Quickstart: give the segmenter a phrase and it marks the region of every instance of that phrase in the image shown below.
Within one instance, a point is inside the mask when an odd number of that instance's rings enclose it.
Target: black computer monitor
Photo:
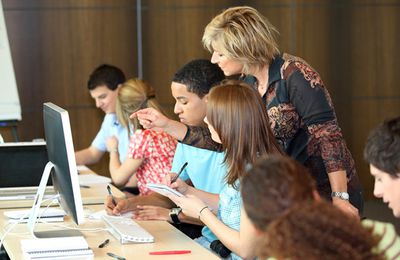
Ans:
[[[43,197],[45,187],[50,174],[51,174],[53,185],[56,192],[59,203],[64,210],[74,221],[78,225],[84,221],[84,215],[77,170],[70,124],[69,116],[67,111],[51,103],[44,103],[43,108],[43,113],[46,144],[49,161],[46,166],[36,196],[28,224],[30,231],[37,237],[44,237],[63,236],[76,235],[74,230],[70,232],[64,231],[55,231],[43,233],[33,232],[34,226]]]
[[[12,142],[0,144],[0,189],[20,187],[37,187],[39,184],[45,166],[48,161],[47,149],[45,141],[39,141],[37,142]],[[48,185],[52,184],[50,179]]]

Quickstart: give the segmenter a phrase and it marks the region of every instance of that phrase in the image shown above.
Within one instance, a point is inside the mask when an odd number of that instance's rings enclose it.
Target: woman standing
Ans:
[[[217,16],[206,26],[202,41],[204,46],[212,53],[211,61],[219,65],[226,76],[239,75],[241,79],[252,86],[259,93],[268,112],[272,131],[274,135],[286,153],[307,167],[316,181],[318,190],[321,195],[346,212],[357,217],[362,212],[363,204],[361,189],[354,165],[353,159],[347,147],[337,120],[331,98],[318,73],[302,59],[288,54],[281,54],[275,39],[277,31],[269,21],[253,8],[245,6],[229,8]],[[145,128],[160,127],[184,143],[202,148],[213,149],[219,149],[218,144],[211,145],[210,141],[206,139],[202,131],[182,124],[177,124],[163,117],[155,110],[144,110],[136,113],[141,123]]]

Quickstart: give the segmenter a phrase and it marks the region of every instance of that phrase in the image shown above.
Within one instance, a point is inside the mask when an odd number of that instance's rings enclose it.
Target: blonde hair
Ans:
[[[131,119],[129,117],[132,113],[144,108],[153,108],[165,114],[162,110],[159,104],[156,99],[155,91],[150,85],[143,81],[139,79],[130,79],[125,82],[119,86],[118,92],[118,96],[116,104],[116,111],[117,117],[119,121],[124,127],[128,127],[130,121],[133,125],[135,130],[142,128],[137,118]]]
[[[274,57],[280,53],[276,40],[276,34],[279,34],[275,27],[263,16],[254,8],[246,6],[239,6],[230,8],[213,18],[211,22],[206,27],[202,39],[203,46],[211,52],[213,52],[215,47],[224,55],[243,64],[243,73],[249,73],[251,67],[261,68],[270,64]]]

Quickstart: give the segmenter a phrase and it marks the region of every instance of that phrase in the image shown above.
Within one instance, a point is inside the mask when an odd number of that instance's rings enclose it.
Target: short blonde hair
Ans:
[[[139,122],[137,118],[131,119],[129,118],[132,113],[137,111],[141,109],[151,107],[163,113],[164,114],[159,104],[156,99],[155,91],[150,85],[143,81],[139,79],[130,79],[125,82],[119,86],[118,92],[118,96],[116,104],[116,111],[117,117],[119,121],[124,127],[128,127],[129,122],[133,123],[134,129],[143,129]]]
[[[254,8],[246,6],[239,6],[230,8],[213,18],[211,22],[206,27],[202,39],[203,46],[213,53],[215,45],[222,54],[243,64],[243,73],[248,73],[251,67],[260,68],[270,64],[274,57],[280,53],[276,40],[276,35],[279,33],[271,23]]]

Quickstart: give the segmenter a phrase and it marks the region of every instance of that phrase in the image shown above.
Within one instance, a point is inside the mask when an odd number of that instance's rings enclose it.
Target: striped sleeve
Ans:
[[[365,220],[361,223],[366,227],[372,228],[373,234],[381,237],[376,249],[378,252],[382,252],[387,259],[400,259],[400,238],[397,234],[394,226],[390,223],[381,222],[372,220]]]

